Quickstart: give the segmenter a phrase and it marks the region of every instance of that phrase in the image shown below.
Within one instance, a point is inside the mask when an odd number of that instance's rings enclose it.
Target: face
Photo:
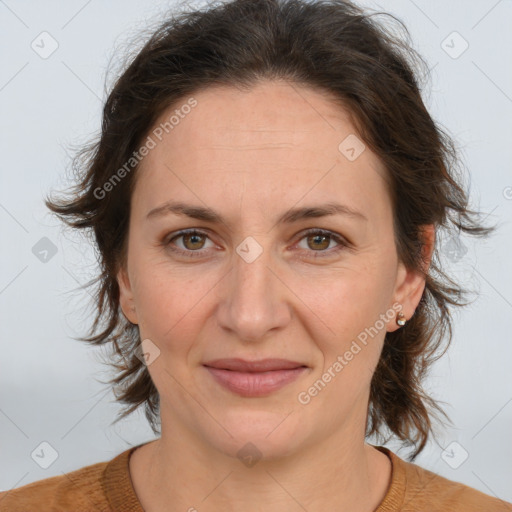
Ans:
[[[409,319],[421,296],[425,282],[399,262],[394,242],[392,206],[381,161],[367,148],[361,152],[355,129],[344,110],[323,92],[280,81],[265,81],[246,91],[222,85],[193,95],[197,104],[170,129],[152,136],[156,144],[142,160],[132,198],[126,266],[118,275],[123,313],[140,328],[141,340],[150,340],[149,351],[156,355],[147,367],[161,398],[162,437],[169,428],[210,449],[233,455],[250,441],[267,457],[286,455],[333,436],[358,437],[365,426],[370,382],[380,354],[386,331],[395,331],[398,305]],[[304,368],[251,374],[225,369],[210,369],[204,364],[227,357],[247,360],[284,359]],[[155,127],[168,120],[175,110],[187,102],[187,98],[162,114]],[[328,205],[339,205],[326,213]]]

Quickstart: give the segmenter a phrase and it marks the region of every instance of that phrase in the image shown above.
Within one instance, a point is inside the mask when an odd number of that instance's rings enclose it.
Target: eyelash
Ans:
[[[330,249],[315,251],[312,250],[308,252],[323,253],[322,255],[316,254],[312,258],[321,258],[331,256],[340,251],[351,247],[350,243],[340,236],[333,232],[317,228],[311,228],[303,233],[299,241],[299,242],[305,238],[312,235],[328,236],[338,244],[338,246]],[[203,252],[209,249],[203,249],[195,251],[189,250],[184,250],[174,247],[171,245],[173,241],[187,235],[197,235],[204,236],[208,238],[208,234],[202,231],[193,228],[180,231],[164,241],[163,245],[173,252],[183,256],[192,258],[204,256]]]

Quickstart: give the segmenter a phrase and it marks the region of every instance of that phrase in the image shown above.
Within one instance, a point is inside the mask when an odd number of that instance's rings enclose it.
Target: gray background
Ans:
[[[107,66],[112,56],[114,65],[136,33],[160,19],[173,2],[73,0],[65,2],[0,0],[0,132],[1,156],[0,219],[1,241],[0,292],[1,337],[0,382],[0,490],[5,490],[112,458],[130,445],[154,439],[141,412],[115,426],[109,425],[119,409],[109,388],[97,379],[108,379],[107,367],[100,363],[99,352],[71,338],[84,333],[92,318],[91,296],[77,288],[95,275],[95,257],[87,242],[72,233],[62,231],[58,221],[45,210],[42,199],[47,191],[68,186],[67,173],[73,146],[84,143],[99,130]],[[449,352],[436,364],[426,388],[445,404],[454,426],[441,431],[416,462],[422,467],[512,502],[512,391],[511,364],[512,272],[510,267],[512,195],[511,147],[512,135],[512,2],[508,0],[449,1],[397,0],[360,4],[393,13],[406,23],[415,45],[432,67],[432,79],[425,92],[425,101],[435,119],[456,137],[471,173],[471,188],[474,205],[489,214],[488,220],[499,223],[500,229],[488,242],[476,244],[469,240],[445,241],[444,252],[452,272],[480,290],[477,301],[455,317],[455,336]],[[41,442],[49,443],[58,457],[52,462],[52,450]],[[397,443],[387,444],[397,452]],[[54,44],[59,47],[47,57]],[[53,462],[46,470],[39,466]]]

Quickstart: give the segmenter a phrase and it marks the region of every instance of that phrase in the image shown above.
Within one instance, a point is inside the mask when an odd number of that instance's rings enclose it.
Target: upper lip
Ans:
[[[307,366],[301,363],[284,359],[264,359],[255,361],[251,361],[238,358],[228,358],[224,359],[218,359],[203,363],[204,366],[241,372],[260,372],[292,369]]]

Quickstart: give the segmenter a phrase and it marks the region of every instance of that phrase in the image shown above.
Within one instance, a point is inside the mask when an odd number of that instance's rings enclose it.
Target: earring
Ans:
[[[407,320],[406,319],[403,313],[400,311],[397,316],[396,321],[396,322],[399,326],[403,326],[405,325]]]

